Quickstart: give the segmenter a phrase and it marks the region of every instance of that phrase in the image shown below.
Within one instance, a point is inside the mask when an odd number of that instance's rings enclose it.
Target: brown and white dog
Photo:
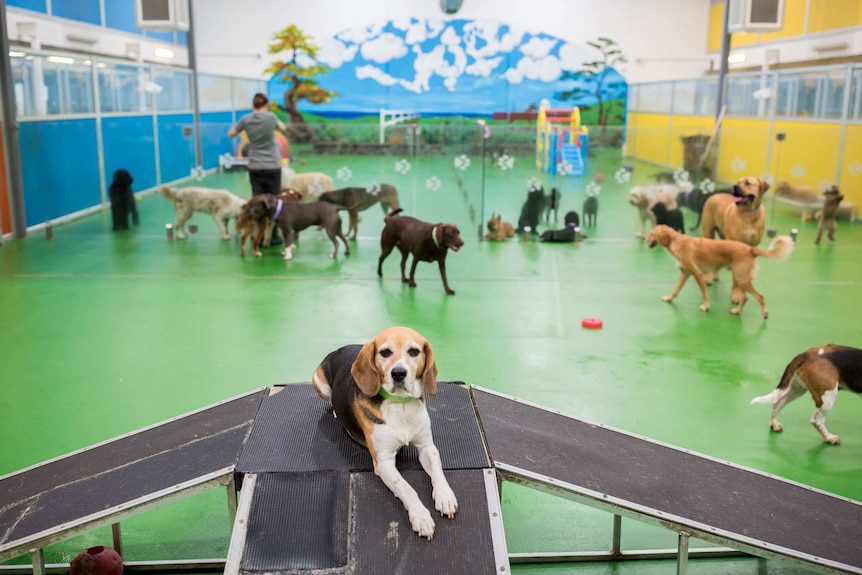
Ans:
[[[740,179],[732,188],[732,194],[715,194],[709,197],[704,204],[702,216],[702,237],[713,239],[718,232],[720,238],[739,241],[752,246],[759,245],[765,230],[765,210],[762,205],[763,196],[769,189],[769,183],[757,177],[749,176]]]
[[[807,391],[811,393],[816,409],[810,421],[828,443],[837,445],[841,441],[840,437],[829,432],[825,424],[826,417],[834,406],[839,390],[843,389],[862,394],[862,349],[831,344],[813,347],[798,355],[787,365],[777,388],[769,394],[752,399],[751,403],[771,403],[770,429],[779,433],[783,428],[778,419],[779,412],[786,404],[803,395]]]
[[[739,305],[731,310],[731,314],[740,314],[747,299],[747,293],[751,293],[759,302],[764,320],[769,316],[763,296],[753,287],[753,281],[758,269],[756,257],[763,256],[776,260],[786,259],[793,250],[794,242],[789,236],[780,236],[773,241],[775,248],[767,251],[733,240],[718,240],[694,237],[682,234],[664,225],[657,225],[645,239],[651,249],[661,244],[675,259],[680,270],[680,277],[672,293],[661,300],[671,302],[679,293],[689,276],[693,276],[700,287],[704,302],[699,309],[707,312],[710,307],[710,298],[703,275],[729,266],[733,276],[732,300]]]
[[[676,210],[678,207],[676,197],[680,193],[680,189],[676,185],[670,184],[656,185],[636,186],[631,189],[629,199],[629,203],[638,208],[639,224],[639,231],[636,235],[637,239],[644,237],[645,230],[645,226],[648,222],[652,226],[656,224],[656,217],[652,209],[656,203],[661,203],[665,205],[667,210]]]
[[[436,394],[438,372],[431,345],[426,339],[414,330],[404,327],[389,327],[363,345],[345,346],[327,355],[314,372],[312,383],[319,396],[332,404],[334,414],[351,438],[369,450],[376,474],[405,507],[413,530],[421,537],[433,538],[435,523],[429,511],[397,469],[395,462],[397,452],[402,446],[413,445],[418,451],[420,463],[431,479],[435,509],[442,515],[453,518],[458,508],[457,498],[445,478],[439,453],[433,441],[430,419],[425,405],[425,393]]]
[[[243,206],[240,214],[235,223],[235,230],[241,234],[240,243],[240,255],[245,255],[245,245],[253,231],[255,235],[252,241],[253,254],[258,257],[262,256],[260,245],[269,246],[275,222],[269,218],[255,219],[251,218],[252,208],[256,203],[264,201],[265,194],[259,194],[254,196]],[[287,202],[298,202],[302,199],[294,190],[286,189],[274,197]]]

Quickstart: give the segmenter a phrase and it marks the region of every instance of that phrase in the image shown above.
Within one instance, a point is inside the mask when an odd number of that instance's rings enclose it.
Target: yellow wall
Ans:
[[[718,3],[710,6],[709,20],[707,38],[707,52],[713,52],[721,50],[722,40],[724,6],[723,3]]]
[[[780,144],[780,150],[777,142],[773,143],[772,159],[770,173],[774,174],[776,180],[786,179],[792,183],[810,186],[817,189],[821,181],[835,182],[840,136],[840,126],[832,124],[808,122],[776,121],[774,125],[775,134],[784,131],[787,135],[786,141]]]
[[[862,24],[862,0],[810,0],[809,23],[808,32],[812,33],[856,26]]]
[[[739,118],[725,118],[721,129],[718,160],[717,161],[717,180],[730,183],[735,182],[742,176],[751,175],[758,176],[767,171],[767,155],[769,140],[769,120]]]
[[[767,42],[802,35],[805,31],[805,15],[807,0],[785,0],[783,20],[783,28],[779,31],[768,33],[761,33],[759,36],[759,42]]]
[[[862,126],[848,126],[846,136],[841,168],[841,189],[846,201],[854,204],[858,209],[862,211]]]
[[[628,154],[639,159],[664,165],[668,165],[668,147],[669,143],[668,132],[670,117],[666,114],[642,113],[631,113],[629,117],[630,135],[627,148]]]

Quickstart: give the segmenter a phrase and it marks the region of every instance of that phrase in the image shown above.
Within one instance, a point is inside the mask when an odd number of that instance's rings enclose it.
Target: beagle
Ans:
[[[425,403],[425,392],[436,394],[437,369],[430,343],[416,331],[405,327],[391,327],[382,331],[372,340],[362,345],[345,346],[327,355],[314,372],[312,383],[319,396],[332,405],[334,415],[353,439],[368,449],[373,461],[375,473],[405,506],[413,529],[420,536],[430,539],[434,536],[435,524],[429,511],[396,468],[396,455],[401,446],[412,445],[417,449],[422,467],[431,478],[436,511],[452,519],[458,507],[456,497],[445,478],[439,453],[433,442],[430,420]]]
[[[829,432],[824,421],[834,405],[839,389],[843,389],[862,394],[862,349],[831,344],[823,346],[813,347],[798,355],[787,365],[777,388],[769,394],[752,399],[751,403],[772,403],[773,407],[770,419],[770,428],[777,433],[783,430],[782,426],[778,420],[778,414],[786,404],[803,395],[806,391],[810,392],[817,408],[810,421],[828,443],[837,444],[841,441],[840,437]]]

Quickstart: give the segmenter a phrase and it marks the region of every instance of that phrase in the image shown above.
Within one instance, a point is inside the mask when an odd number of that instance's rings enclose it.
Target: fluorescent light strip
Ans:
[[[46,60],[53,63],[68,64],[74,64],[76,61],[72,58],[59,56],[48,56]]]
[[[155,48],[154,53],[155,57],[167,59],[171,59],[174,57],[174,53],[172,50],[164,48]]]

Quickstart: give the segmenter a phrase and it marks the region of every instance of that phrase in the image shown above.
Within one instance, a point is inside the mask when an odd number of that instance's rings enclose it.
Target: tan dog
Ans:
[[[345,346],[327,355],[315,371],[312,380],[313,386],[321,398],[331,403],[335,415],[352,439],[368,449],[374,465],[374,471],[406,508],[412,528],[419,536],[431,539],[436,528],[431,514],[397,469],[395,462],[397,452],[403,446],[412,445],[417,449],[422,467],[431,478],[435,508],[442,515],[453,518],[458,506],[456,497],[445,478],[439,452],[433,442],[430,419],[425,404],[425,392],[434,395],[437,391],[436,377],[438,372],[430,343],[416,331],[405,327],[391,327],[382,331],[372,340],[362,345]]]
[[[760,305],[763,318],[767,319],[768,313],[763,296],[753,287],[753,281],[758,269],[756,257],[763,256],[776,260],[786,259],[792,251],[794,246],[793,240],[788,236],[780,236],[772,242],[778,246],[767,251],[733,240],[717,240],[694,237],[682,234],[664,225],[657,225],[645,239],[651,249],[660,244],[675,258],[680,270],[680,277],[672,293],[661,300],[671,302],[679,293],[689,276],[693,276],[700,287],[704,302],[699,308],[703,311],[708,311],[710,307],[710,300],[703,274],[717,271],[722,268],[730,267],[733,277],[732,300],[739,305],[731,310],[731,314],[740,314],[747,299],[747,293],[751,293]]]
[[[656,224],[656,217],[652,209],[656,203],[662,203],[666,206],[667,210],[676,210],[678,206],[676,198],[680,191],[678,187],[672,184],[665,184],[661,185],[635,186],[630,191],[629,203],[636,207],[638,211],[640,226],[636,237],[641,238],[644,236],[646,223],[649,222],[651,227]]]
[[[756,177],[751,176],[742,178],[733,186],[732,194],[715,194],[709,197],[704,205],[702,217],[702,237],[711,239],[715,237],[716,232],[724,239],[740,241],[751,246],[759,245],[765,230],[765,211],[762,205],[763,196],[769,188],[769,183]]]
[[[836,218],[840,203],[844,198],[837,186],[833,185],[830,188],[823,192],[824,196],[824,204],[822,209],[817,212],[816,217],[819,223],[815,244],[819,244],[824,230],[828,230],[828,240],[835,241],[834,234],[836,227]]]
[[[331,177],[321,172],[316,172],[296,173],[291,167],[282,166],[281,185],[282,189],[291,189],[296,191],[304,201],[317,201],[322,193],[334,190],[333,181]]]
[[[488,233],[485,234],[484,238],[488,240],[497,241],[503,241],[514,236],[515,231],[513,225],[509,222],[502,221],[502,216],[492,214],[487,223]]]
[[[178,239],[186,239],[185,224],[196,212],[209,214],[216,225],[223,240],[230,240],[230,234],[227,228],[228,223],[231,218],[238,218],[246,200],[235,195],[228,190],[197,187],[176,188],[168,186],[161,186],[160,190],[162,195],[173,204],[176,216],[174,227]]]
[[[823,346],[813,347],[798,355],[788,364],[776,389],[769,394],[752,399],[751,403],[771,403],[773,407],[770,419],[770,429],[779,433],[783,428],[778,419],[779,412],[786,404],[803,395],[806,391],[810,392],[817,408],[810,421],[828,443],[837,444],[841,441],[840,437],[829,432],[825,424],[825,419],[833,407],[840,388],[862,394],[862,350],[851,347],[830,344]]]
[[[782,197],[795,202],[806,203],[817,203],[819,194],[815,189],[808,186],[793,185],[785,180],[781,180],[775,184],[774,194],[778,197]]]

